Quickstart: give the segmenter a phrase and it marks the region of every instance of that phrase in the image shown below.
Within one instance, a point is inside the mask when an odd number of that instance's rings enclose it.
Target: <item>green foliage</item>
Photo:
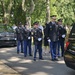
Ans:
[[[56,0],[50,0],[50,14],[53,15],[57,15],[57,11],[56,13],[57,10],[56,5],[55,1],[56,3]]]
[[[74,11],[75,7],[74,9],[75,5],[74,0],[56,0],[56,5],[57,11],[56,11],[59,17],[60,19],[60,17],[63,18],[64,22],[64,24],[66,24],[71,25],[75,20],[74,15],[75,17],[75,12]]]
[[[35,9],[31,17],[32,17],[32,23],[36,21],[43,22],[41,23],[45,22],[46,14],[46,2],[43,0],[37,0],[35,3]]]
[[[11,25],[15,23],[17,24],[17,23],[21,21],[23,24],[24,24],[26,20],[26,16],[30,16],[31,18],[31,22],[33,25],[33,22],[38,21],[42,23],[44,25],[46,18],[46,0],[33,0],[35,4],[35,9],[33,13],[31,14],[30,15],[29,10],[31,6],[31,0],[25,0],[25,4],[26,12],[23,11],[22,6],[22,0],[13,0],[13,6],[12,6],[10,14],[12,15],[12,14],[14,15],[10,17],[10,22],[9,22]],[[65,26],[66,24],[71,25],[74,21],[75,23],[75,0],[50,0],[50,15],[57,15],[57,18],[63,18]],[[4,13],[2,4],[0,0],[0,21],[1,23],[4,16],[3,13]],[[4,2],[5,6],[4,9],[8,12],[7,10],[9,6],[10,0],[2,0]]]

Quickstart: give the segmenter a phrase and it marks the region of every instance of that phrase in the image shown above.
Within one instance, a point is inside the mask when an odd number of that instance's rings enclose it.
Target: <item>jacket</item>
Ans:
[[[58,41],[58,25],[57,24],[53,24],[51,21],[46,27],[46,34],[47,38],[54,42],[57,41]]]
[[[17,40],[21,40],[19,41],[23,40],[23,28],[21,27],[17,27],[16,30],[16,36]]]

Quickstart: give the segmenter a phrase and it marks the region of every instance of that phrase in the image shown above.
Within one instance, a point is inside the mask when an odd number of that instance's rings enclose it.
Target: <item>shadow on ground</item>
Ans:
[[[37,57],[37,61],[33,61],[33,57],[29,57],[28,55],[28,57],[24,57],[23,54],[24,53],[17,54],[16,51],[16,47],[12,48],[11,46],[10,48],[8,47],[6,48],[1,48],[0,51],[0,60],[3,60],[3,62],[17,71],[22,75],[75,75],[75,71],[67,67],[66,66],[63,60],[63,58],[60,59],[60,61],[56,61],[54,62],[50,60],[50,54],[49,53],[43,56],[44,58],[44,60],[39,60]]]

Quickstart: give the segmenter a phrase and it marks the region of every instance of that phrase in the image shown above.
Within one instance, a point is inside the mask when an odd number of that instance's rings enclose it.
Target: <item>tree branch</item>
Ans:
[[[22,8],[24,12],[26,12],[25,1],[26,0],[22,0]]]
[[[35,5],[33,0],[31,0],[30,9],[29,10],[29,14],[32,14],[35,8]]]
[[[12,6],[13,6],[13,0],[10,0],[10,2],[8,6],[8,13],[10,14]]]
[[[6,11],[5,6],[5,4],[3,0],[0,0],[0,1],[2,5],[3,14],[3,16]]]

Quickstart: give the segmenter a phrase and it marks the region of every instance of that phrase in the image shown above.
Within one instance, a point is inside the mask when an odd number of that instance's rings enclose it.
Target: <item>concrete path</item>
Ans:
[[[3,68],[1,68],[2,70],[0,72],[1,74],[0,75],[17,75],[19,73],[21,75],[75,75],[75,71],[71,69],[66,66],[64,61],[63,58],[60,58],[59,61],[54,61],[56,62],[52,61],[51,60],[49,50],[48,52],[47,50],[45,55],[43,51],[43,56],[44,60],[39,60],[38,57],[38,53],[37,56],[37,60],[35,61],[33,61],[33,57],[28,56],[26,57],[25,58],[23,53],[17,54],[16,51],[16,47],[9,47],[7,48],[0,48],[0,59],[3,63],[1,63],[1,67],[2,65],[3,64]],[[9,65],[9,68],[12,68],[12,72],[11,69],[8,70],[8,67]],[[4,63],[6,64],[5,67],[6,65],[5,69],[4,66],[3,62]],[[16,70],[18,72],[15,72]],[[15,71],[13,71],[14,69]],[[2,74],[3,73],[5,74]]]
[[[21,75],[19,73],[8,66],[1,61],[0,62],[0,75]]]

